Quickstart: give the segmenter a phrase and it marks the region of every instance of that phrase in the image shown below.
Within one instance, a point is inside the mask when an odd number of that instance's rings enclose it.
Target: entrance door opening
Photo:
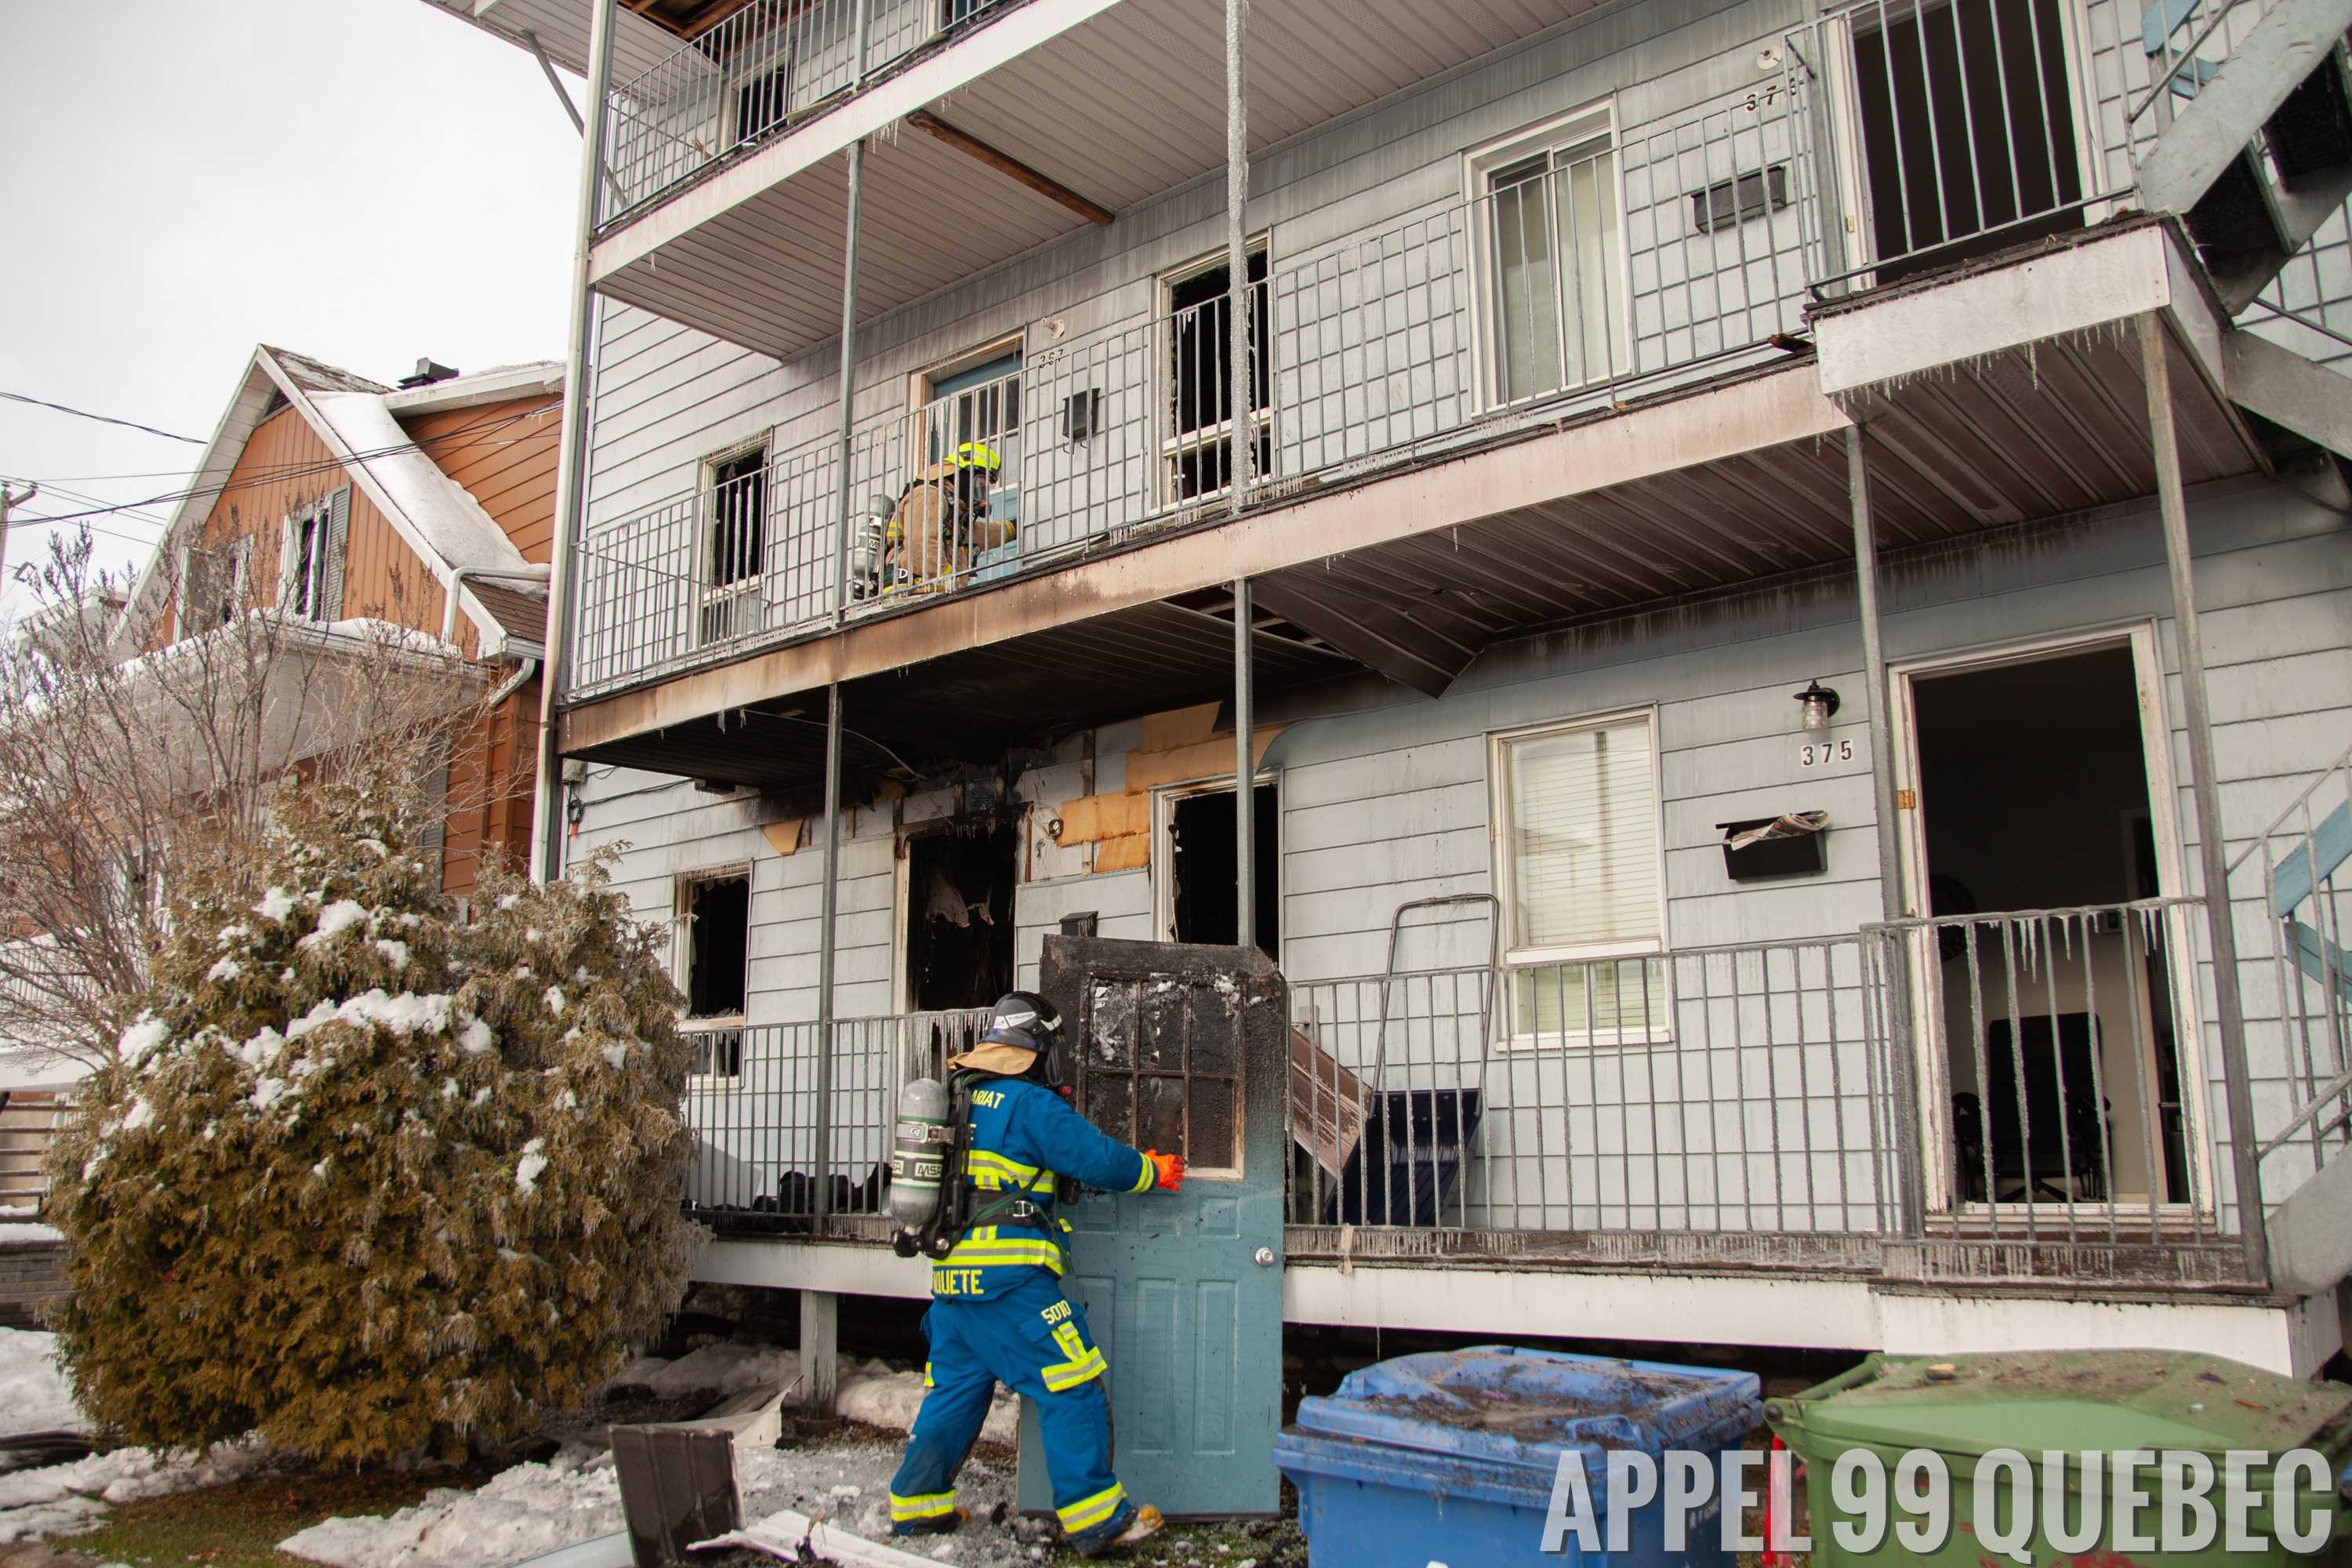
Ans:
[[[1168,932],[1171,940],[1186,943],[1234,944],[1238,938],[1234,791],[1227,788],[1179,795],[1167,801],[1166,835],[1170,883]],[[1269,957],[1279,960],[1280,943],[1278,813],[1274,784],[1262,782],[1254,788],[1255,942]]]
[[[958,824],[948,830],[912,837],[908,844],[906,957],[909,1006],[919,1012],[985,1007],[1014,987],[1013,897],[1020,858],[1020,835],[1011,824]]]
[[[2167,918],[2114,910],[2025,919],[2005,912],[2080,910],[2158,897],[2163,889],[2152,819],[2138,672],[2133,644],[2124,639],[2088,649],[1909,678],[1929,913],[1986,916],[1985,921],[1938,927],[1924,955],[1936,981],[1955,1197],[1964,1202],[2179,1202],[2188,1199],[2186,1142]]]
[[[2063,31],[2057,0],[1870,0],[1850,12],[1857,107],[1871,226],[1881,284],[2083,226],[2083,188]]]

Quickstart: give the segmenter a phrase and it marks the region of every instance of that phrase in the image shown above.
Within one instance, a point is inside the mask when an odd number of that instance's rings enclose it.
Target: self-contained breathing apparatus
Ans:
[[[1064,1078],[1060,1047],[1061,1019],[1052,1005],[1033,993],[1011,993],[995,1003],[975,1054],[992,1045],[1031,1053],[1027,1065],[1014,1072],[971,1067],[951,1070],[946,1086],[928,1077],[908,1081],[900,1095],[891,1154],[888,1209],[899,1226],[892,1239],[898,1257],[945,1258],[966,1230],[982,1225],[1014,1225],[1051,1231],[1054,1212],[1029,1191],[999,1194],[982,1206],[968,1178],[972,1142],[971,1113],[973,1091],[990,1079],[1016,1076],[1052,1089],[1068,1100],[1073,1092]],[[1053,1195],[1057,1205],[1077,1196],[1077,1184],[1060,1177]]]

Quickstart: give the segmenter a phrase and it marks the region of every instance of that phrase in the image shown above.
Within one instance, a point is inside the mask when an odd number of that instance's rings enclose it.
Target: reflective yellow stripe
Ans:
[[[1158,1169],[1154,1162],[1145,1156],[1142,1160],[1142,1173],[1131,1192],[1139,1194],[1151,1190],[1157,1184]]]
[[[1057,1515],[1066,1531],[1074,1534],[1104,1523],[1114,1516],[1126,1495],[1122,1485],[1115,1482],[1108,1489],[1080,1501],[1056,1510]]]
[[[931,1363],[927,1360],[924,1368],[924,1375],[923,1385],[927,1390],[934,1388],[936,1384],[933,1379]]]
[[[1077,1386],[1107,1372],[1107,1363],[1100,1350],[1088,1350],[1083,1356],[1067,1363],[1046,1366],[1041,1369],[1041,1376],[1050,1393],[1060,1393]]]
[[[892,1493],[890,1497],[891,1516],[894,1522],[905,1522],[919,1520],[944,1517],[955,1511],[955,1492],[907,1498]]]
[[[992,1151],[973,1150],[967,1156],[967,1170],[976,1178],[992,1175],[1024,1185],[1031,1184],[1045,1173],[1040,1167],[1015,1161]]]
[[[1026,1241],[1006,1241],[959,1244],[947,1258],[934,1264],[934,1275],[942,1269],[997,1267],[1031,1266],[1047,1268],[1059,1276],[1065,1268],[1059,1248],[1050,1240]]]

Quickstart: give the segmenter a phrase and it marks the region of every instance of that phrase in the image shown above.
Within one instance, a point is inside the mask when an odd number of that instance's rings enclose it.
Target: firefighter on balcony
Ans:
[[[886,527],[883,555],[883,594],[944,592],[959,586],[974,551],[1006,542],[1010,528],[990,519],[992,492],[1002,472],[1002,458],[992,446],[983,441],[961,442],[948,458],[933,463],[906,486],[895,501]]]
[[[1100,1132],[1070,1105],[1059,1052],[1060,1019],[1051,1004],[1031,993],[1012,993],[996,1002],[980,1045],[951,1061],[947,1092],[929,1079],[911,1086],[948,1118],[939,1142],[950,1151],[937,1170],[945,1186],[923,1227],[900,1237],[903,1256],[920,1248],[932,1257],[926,1394],[889,1497],[895,1534],[952,1531],[966,1516],[956,1505],[955,1478],[981,1429],[997,1383],[1035,1401],[1057,1516],[1073,1548],[1088,1558],[1140,1542],[1162,1527],[1159,1510],[1130,1502],[1110,1468],[1110,1409],[1103,1382],[1108,1366],[1081,1310],[1061,1290],[1067,1226],[1055,1210],[1079,1185],[1117,1192],[1176,1191],[1184,1180],[1183,1157],[1137,1151]],[[908,1220],[912,1188],[894,1162],[893,1211]],[[900,1136],[906,1138],[912,1110],[902,1101]]]

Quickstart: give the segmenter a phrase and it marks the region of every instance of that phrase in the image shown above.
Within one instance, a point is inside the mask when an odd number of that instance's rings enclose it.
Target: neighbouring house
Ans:
[[[278,616],[289,654],[274,673],[271,748],[293,763],[346,740],[370,721],[368,700],[342,700],[339,684],[298,688],[300,671],[341,660],[357,669],[408,637],[459,650],[496,704],[425,784],[449,806],[432,836],[446,890],[462,899],[473,890],[485,856],[520,858],[529,849],[562,392],[561,365],[536,363],[464,376],[426,361],[398,386],[387,386],[279,348],[257,348],[153,553],[126,588],[80,612],[100,616],[115,658],[161,658],[248,612]],[[80,1068],[41,1053],[37,1039],[0,1053],[0,1095],[38,1089],[68,1093]],[[32,1102],[9,1121],[11,1185],[31,1169]],[[23,630],[37,638],[50,622],[37,616]]]
[[[719,1230],[700,1277],[827,1293],[921,1295],[875,1210],[893,1095],[999,990],[1034,979],[1048,932],[1262,945],[1287,982],[1291,1064],[1279,1094],[1216,1061],[1087,1059],[1081,1103],[1123,1136],[1177,1144],[1234,1198],[1181,1266],[1109,1247],[1097,1273],[1123,1432],[1150,1388],[1186,1390],[1171,1451],[1206,1453],[1251,1373],[1228,1308],[1254,1266],[1279,1268],[1286,1321],[1843,1349],[2174,1344],[2304,1373],[2344,1346],[2348,1249],[2346,747],[2352,742],[2352,399],[2337,369],[2352,339],[2352,114],[2342,41],[2291,0],[1862,0],[1254,1],[1229,108],[1219,5],[1128,0],[756,0],[747,5],[429,1],[591,77],[574,406],[585,478],[563,507],[554,616],[545,865],[611,845],[645,918],[668,922],[701,1059],[688,1101],[703,1149],[688,1203]],[[1289,1157],[1244,1159],[1247,1120],[1273,1115]],[[1249,149],[1245,208],[1229,212],[1228,132]]]

